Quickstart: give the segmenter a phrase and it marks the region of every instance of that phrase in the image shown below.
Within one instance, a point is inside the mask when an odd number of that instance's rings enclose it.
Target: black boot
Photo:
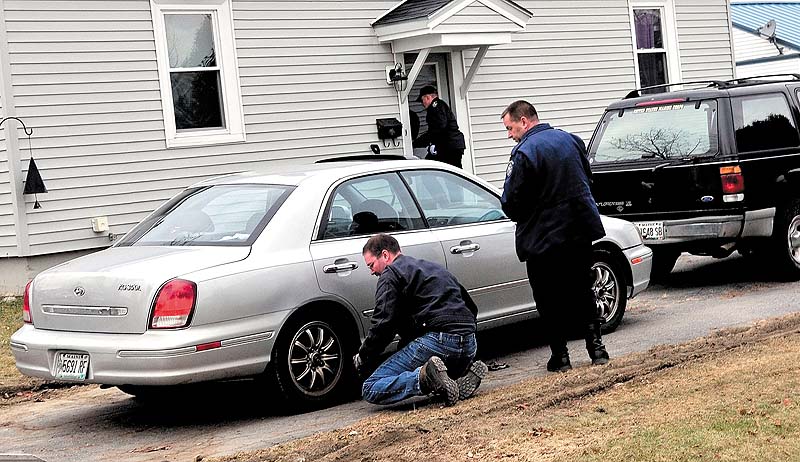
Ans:
[[[551,356],[547,363],[547,370],[550,372],[565,372],[572,369],[566,344],[562,345],[551,345]]]
[[[589,324],[585,338],[587,351],[592,361],[592,365],[600,365],[607,364],[609,360],[609,355],[602,341],[600,323],[594,322]]]
[[[459,398],[459,389],[457,383],[448,376],[447,372],[447,368],[443,361],[437,356],[432,356],[421,368],[419,374],[419,379],[420,389],[422,393],[443,396],[447,406],[451,406],[457,402]]]

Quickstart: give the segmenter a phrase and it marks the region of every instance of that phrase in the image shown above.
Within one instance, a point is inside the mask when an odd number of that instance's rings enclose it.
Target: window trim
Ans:
[[[634,10],[643,9],[657,9],[661,11],[663,49],[642,50],[643,54],[659,52],[665,53],[667,69],[666,73],[667,83],[675,83],[680,82],[682,73],[680,63],[676,13],[673,0],[644,0],[640,1],[632,0],[629,3],[629,16],[636,88],[642,88],[638,58],[640,54],[637,43]]]
[[[174,148],[244,142],[246,138],[238,63],[235,44],[231,0],[150,0],[155,42],[166,144],[168,148]],[[176,128],[169,65],[168,50],[164,14],[211,14],[214,28],[214,39],[217,63],[219,70],[224,128],[196,129],[178,132]]]

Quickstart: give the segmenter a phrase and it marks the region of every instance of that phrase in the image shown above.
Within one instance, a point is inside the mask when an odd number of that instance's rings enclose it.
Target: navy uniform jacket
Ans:
[[[435,145],[438,153],[447,152],[453,150],[464,150],[466,146],[463,134],[459,129],[455,116],[447,104],[438,98],[435,98],[431,103],[426,110],[426,122],[428,126],[427,131],[416,139],[413,144],[414,147],[426,147],[430,144]]]
[[[393,340],[396,334],[400,334],[402,343],[407,343],[429,332],[439,332],[466,335],[476,332],[477,306],[451,273],[440,265],[400,254],[379,276],[376,292],[376,303],[372,318],[372,325],[359,351],[362,360],[368,364],[376,361],[380,355]]]
[[[591,173],[583,141],[575,135],[556,129],[545,123],[539,123],[524,134],[522,138],[512,151],[501,200],[503,209],[509,218],[517,223],[516,232],[516,249],[519,260],[524,261],[542,254],[555,246],[569,242],[592,241],[603,237],[605,233],[596,204],[590,189]]]

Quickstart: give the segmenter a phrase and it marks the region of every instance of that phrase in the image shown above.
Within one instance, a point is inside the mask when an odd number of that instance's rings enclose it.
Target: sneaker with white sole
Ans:
[[[482,380],[486,375],[488,371],[488,368],[486,364],[479,360],[472,363],[465,375],[457,379],[456,382],[459,388],[459,400],[463,400],[472,397],[480,385]]]

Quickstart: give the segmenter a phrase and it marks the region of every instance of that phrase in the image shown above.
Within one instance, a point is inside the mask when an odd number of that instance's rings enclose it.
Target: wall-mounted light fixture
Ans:
[[[386,66],[386,80],[388,85],[393,85],[397,92],[401,92],[405,90],[407,85],[408,77],[405,72],[401,63],[397,63],[393,66]]]
[[[24,185],[23,194],[34,194],[35,200],[33,208],[37,209],[41,208],[41,204],[38,201],[37,193],[47,193],[46,187],[32,155],[31,138],[34,130],[27,128],[23,121],[16,117],[10,116],[0,120],[0,125],[11,119],[15,120],[21,124],[24,131],[28,138],[29,162],[26,179]]]

